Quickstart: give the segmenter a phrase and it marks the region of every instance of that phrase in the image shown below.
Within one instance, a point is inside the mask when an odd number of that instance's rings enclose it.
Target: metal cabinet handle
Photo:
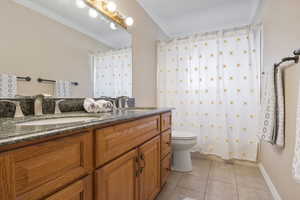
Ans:
[[[141,153],[140,156],[140,160],[142,161],[142,165],[140,167],[140,174],[142,174],[145,167],[146,166],[145,157],[143,153]]]

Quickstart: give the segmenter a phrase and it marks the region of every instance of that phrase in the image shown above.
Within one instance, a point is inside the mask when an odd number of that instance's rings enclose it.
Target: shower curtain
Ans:
[[[258,120],[260,85],[260,26],[248,26],[233,30],[221,31],[203,34],[197,34],[184,39],[175,39],[170,42],[159,42],[158,47],[158,102],[159,106],[170,107],[176,108],[173,113],[173,129],[178,130],[182,130],[196,133],[198,137],[198,143],[194,150],[206,154],[211,154],[219,156],[225,159],[239,159],[243,160],[256,161],[257,157],[258,137]]]
[[[101,53],[93,57],[93,62],[94,84],[94,97],[106,96],[110,97],[127,96],[132,97],[132,48],[125,48],[127,49],[113,50],[107,52]]]

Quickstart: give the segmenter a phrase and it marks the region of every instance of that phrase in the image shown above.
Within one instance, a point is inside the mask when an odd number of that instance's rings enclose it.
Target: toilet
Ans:
[[[196,134],[190,132],[184,131],[172,131],[172,143],[173,157],[172,170],[182,172],[188,172],[192,171],[192,167],[191,156],[190,152],[193,146],[194,147],[197,143],[197,138]]]

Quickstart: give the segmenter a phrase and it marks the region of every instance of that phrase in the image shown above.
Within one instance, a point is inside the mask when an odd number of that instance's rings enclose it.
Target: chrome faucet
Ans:
[[[54,114],[61,114],[61,111],[59,105],[61,102],[66,101],[63,99],[59,100],[56,100],[55,103],[55,110]]]
[[[118,109],[120,110],[128,108],[128,103],[129,97],[125,96],[120,97],[116,98],[118,99]],[[124,99],[124,105],[123,107],[122,103]]]
[[[43,101],[45,97],[45,95],[41,94],[35,96],[34,105],[34,114],[37,116],[43,115],[43,112],[42,107]]]
[[[21,108],[20,103],[19,101],[5,100],[1,100],[0,102],[7,102],[15,105],[15,109],[14,118],[20,117],[24,117],[24,115]]]

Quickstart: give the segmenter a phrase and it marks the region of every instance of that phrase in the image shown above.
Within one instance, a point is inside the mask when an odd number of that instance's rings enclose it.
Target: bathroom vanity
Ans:
[[[104,115],[93,115],[96,119],[89,121],[72,123],[61,125],[19,125],[17,121],[1,122],[0,139],[0,200],[36,200],[40,199],[55,200],[93,200],[153,200],[161,190],[169,175],[171,162],[171,109],[152,109],[143,111],[130,110]],[[71,116],[62,114],[62,118]],[[29,120],[40,120],[40,118],[34,118]]]

